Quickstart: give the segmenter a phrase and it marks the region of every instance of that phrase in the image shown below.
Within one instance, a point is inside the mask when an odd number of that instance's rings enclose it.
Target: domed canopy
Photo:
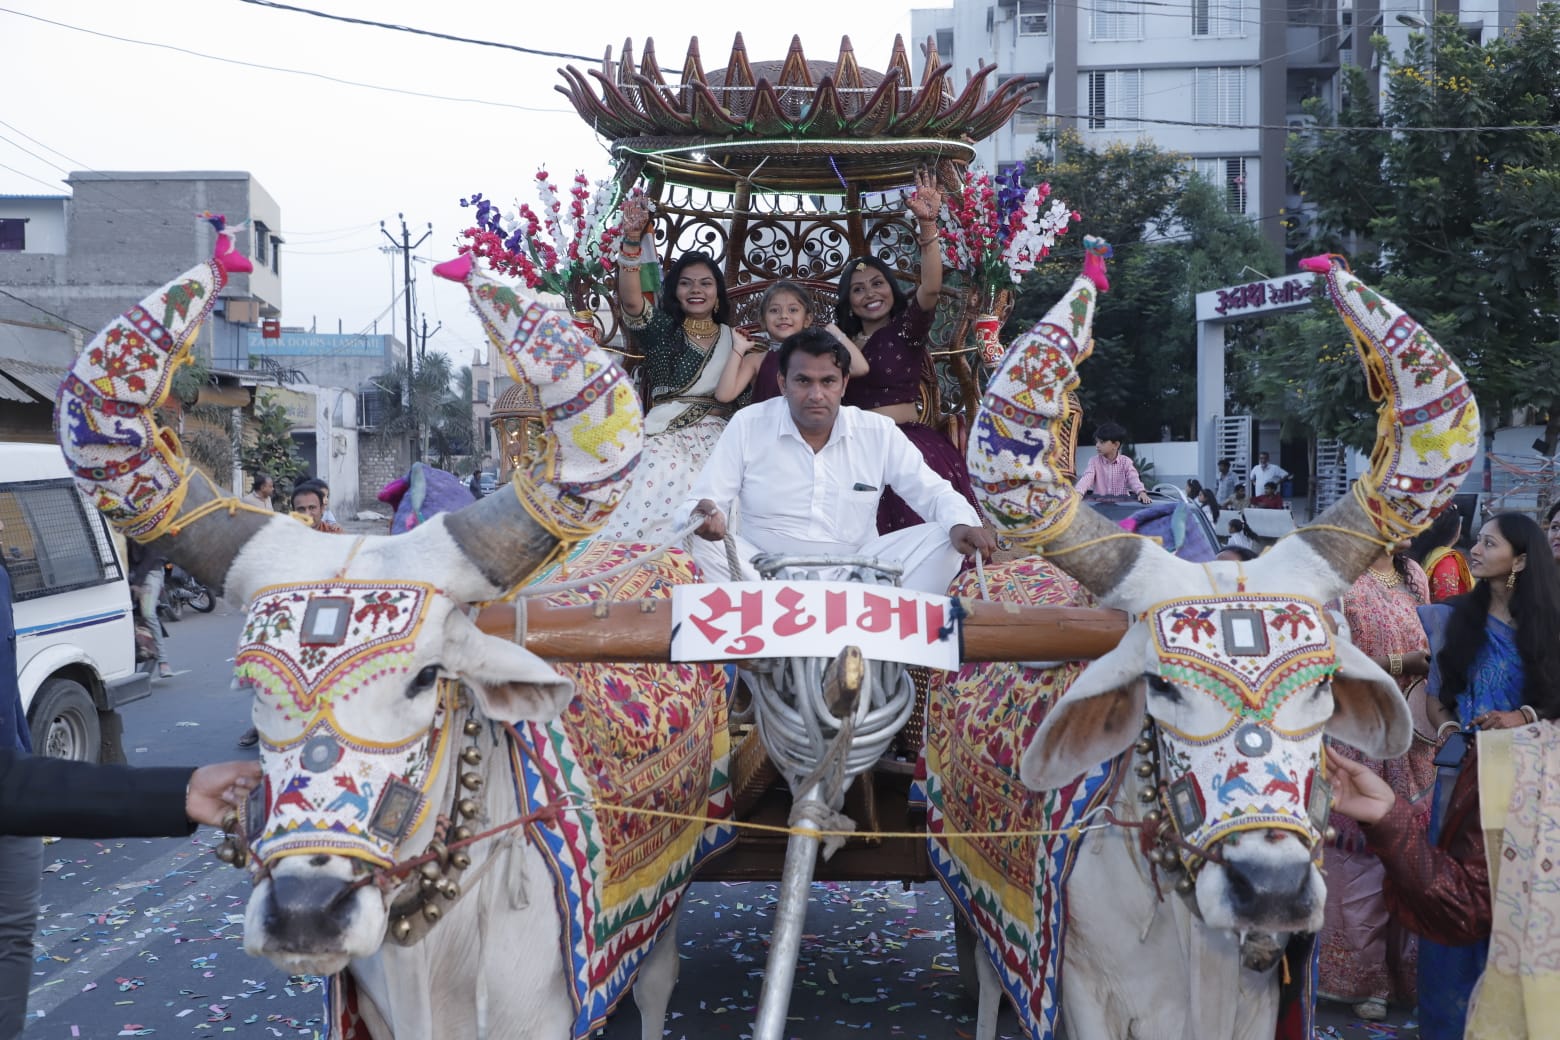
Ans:
[[[808,61],[796,36],[784,61],[749,62],[741,34],[737,34],[727,67],[705,74],[696,37],[691,40],[678,86],[666,83],[649,39],[636,70],[631,40],[625,42],[621,58],[614,63],[609,50],[601,69],[585,74],[572,66],[561,71],[569,85],[559,87],[591,128],[611,139],[614,156],[641,161],[653,176],[675,184],[722,189],[741,179],[776,190],[839,193],[847,183],[863,191],[882,190],[908,184],[916,168],[940,159],[968,162],[975,156],[971,144],[1000,128],[1024,102],[1033,82],[1020,76],[1002,83],[986,98],[986,81],[996,66],[981,65],[956,98],[948,79],[952,67],[941,62],[933,41],[928,40],[920,85],[915,85],[902,38],[897,36],[886,74],[858,66],[848,37],[844,37],[835,63]]]
[[[516,417],[526,418],[540,416],[542,412],[540,402],[535,390],[527,383],[513,383],[499,395],[492,407],[490,413],[493,419]]]

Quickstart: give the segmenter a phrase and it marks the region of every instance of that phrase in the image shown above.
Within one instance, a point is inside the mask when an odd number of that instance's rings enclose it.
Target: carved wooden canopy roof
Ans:
[[[742,180],[783,191],[839,191],[847,181],[864,190],[902,186],[916,167],[943,158],[967,163],[975,155],[971,143],[998,130],[1024,101],[1032,82],[1019,76],[997,85],[988,98],[986,87],[995,65],[981,65],[956,96],[950,81],[951,65],[943,63],[930,39],[919,85],[914,79],[902,38],[897,36],[886,74],[858,66],[849,38],[844,36],[835,63],[808,61],[796,36],[784,60],[750,62],[740,33],[725,67],[706,74],[696,38],[691,40],[678,84],[666,82],[649,38],[637,66],[629,40],[616,62],[608,51],[601,68],[584,73],[572,66],[560,71],[569,83],[559,87],[587,123],[612,142],[614,156],[643,162],[653,176],[678,184],[717,188]]]

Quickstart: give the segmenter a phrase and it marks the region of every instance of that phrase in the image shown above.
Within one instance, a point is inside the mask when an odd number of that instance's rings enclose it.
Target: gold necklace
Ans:
[[[1366,567],[1366,574],[1384,589],[1396,588],[1402,584],[1402,577],[1394,570],[1387,575],[1382,574],[1372,567]]]
[[[719,324],[711,318],[701,318],[685,317],[682,324],[682,328],[687,335],[697,338],[709,338],[718,334]]]

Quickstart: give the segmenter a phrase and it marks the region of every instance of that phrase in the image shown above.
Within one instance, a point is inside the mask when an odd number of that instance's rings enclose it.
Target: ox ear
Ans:
[[[1393,759],[1408,752],[1413,738],[1412,718],[1404,695],[1391,677],[1362,651],[1346,640],[1338,639],[1334,641],[1340,667],[1332,678],[1332,691],[1335,704],[1334,714],[1325,727],[1327,734],[1375,759]]]
[[[1149,635],[1145,624],[1134,624],[1114,649],[1088,665],[1049,712],[1022,756],[1019,773],[1023,783],[1031,789],[1044,790],[1063,786],[1129,747],[1138,736],[1145,714],[1144,676]]]
[[[574,684],[539,657],[509,640],[484,634],[459,610],[451,611],[446,622],[445,666],[457,673],[475,694],[485,716],[498,722],[551,721],[562,711],[574,695]]]

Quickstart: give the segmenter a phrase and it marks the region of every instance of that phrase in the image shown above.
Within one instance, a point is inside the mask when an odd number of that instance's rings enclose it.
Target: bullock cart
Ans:
[[[79,356],[60,392],[59,440],[79,484],[125,535],[161,548],[209,587],[250,603],[234,674],[253,690],[265,780],[236,822],[229,857],[254,869],[245,948],[289,970],[339,975],[362,999],[330,1022],[333,1036],[485,1036],[521,1024],[527,1035],[588,1037],[632,983],[647,1037],[659,1036],[676,969],[675,912],[692,873],[727,844],[726,707],[718,668],[684,664],[624,677],[585,660],[608,637],[612,659],[758,657],[751,630],[767,622],[783,657],[840,651],[831,664],[751,666],[761,744],[798,798],[783,854],[766,853],[783,895],[756,1036],[780,1036],[817,843],[837,829],[845,784],[877,761],[916,706],[914,684],[860,654],[887,627],[916,653],[878,637],[870,657],[951,668],[947,649],[961,632],[966,663],[1036,673],[1049,695],[996,680],[928,704],[929,839],[935,870],[979,935],[980,1038],[994,1036],[996,1001],[1005,988],[1032,1036],[1049,1036],[1063,1001],[1074,1036],[1271,1038],[1292,935],[1318,929],[1324,892],[1318,865],[1328,799],[1320,752],[1323,729],[1376,758],[1402,753],[1412,737],[1407,707],[1386,672],[1328,630],[1319,604],[1342,593],[1384,546],[1422,529],[1451,499],[1477,445],[1478,414],[1457,364],[1409,317],[1326,256],[1306,260],[1353,331],[1381,411],[1371,469],[1349,497],[1255,563],[1197,564],[1084,508],[1071,484],[1078,379],[1109,246],[1086,239],[1084,271],[1042,321],[1001,356],[973,415],[963,335],[972,301],[955,297],[944,359],[958,394],[928,376],[924,407],[970,417],[969,466],[993,524],[1049,561],[998,577],[1025,603],[1120,608],[1123,614],[1037,613],[902,592],[873,560],[772,560],[762,588],[693,585],[687,559],[658,560],[625,605],[591,602],[586,615],[491,607],[478,625],[469,608],[511,597],[580,555],[623,561],[625,547],[591,541],[622,499],[643,445],[642,415],[622,368],[565,317],[478,272],[470,255],[434,268],[462,284],[514,380],[534,390],[544,426],[538,453],[519,458],[510,489],[400,535],[341,538],[244,505],[195,469],[155,413],[227,279],[253,270],[219,217],[212,255],[114,319]],[[627,178],[645,177],[663,200],[658,235],[674,251],[685,234],[720,249],[731,282],[750,291],[767,276],[824,274],[866,250],[903,269],[911,235],[884,200],[929,161],[950,181],[970,147],[949,134],[994,127],[1020,100],[1003,88],[982,105],[978,82],[953,100],[932,52],[920,88],[909,87],[903,54],[874,86],[846,48],[832,72],[813,70],[795,47],[771,85],[738,49],[724,74],[705,77],[693,52],[678,90],[663,86],[653,60],[606,65],[600,99],[573,80],[572,98],[595,124],[633,130],[613,138]],[[1011,827],[1000,837],[1051,841],[1002,851],[1006,866],[988,869],[991,800],[958,785],[964,750],[998,769],[1008,804],[1056,823]],[[795,585],[836,645],[827,646],[799,618],[747,620],[748,598]],[[1062,921],[1090,934],[1093,974],[1062,987]],[[839,586],[806,580],[807,568],[845,564],[864,580]],[[1067,862],[1086,844],[1094,869],[1068,882]],[[520,644],[553,638],[556,665]],[[623,773],[620,736],[646,769]],[[1084,829],[1102,810],[1127,828]],[[1145,947],[1165,968],[1140,978]],[[876,878],[906,874],[876,865],[854,868]],[[814,136],[875,133],[871,144]],[[696,136],[676,144],[665,120]],[[757,188],[790,185],[766,204]],[[633,709],[663,714],[639,727]]]

